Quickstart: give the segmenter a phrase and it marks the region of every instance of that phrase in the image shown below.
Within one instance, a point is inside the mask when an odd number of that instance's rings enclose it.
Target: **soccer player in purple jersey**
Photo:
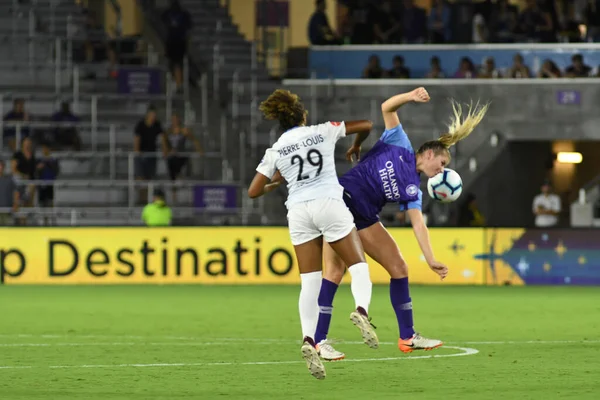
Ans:
[[[396,112],[403,105],[410,102],[425,103],[431,99],[425,88],[418,88],[410,92],[391,97],[382,104],[382,113],[386,128],[378,142],[353,168],[338,180],[344,188],[344,199],[353,216],[365,253],[385,268],[390,275],[390,299],[397,318],[399,329],[398,347],[403,352],[407,353],[417,349],[428,350],[442,346],[442,341],[423,337],[414,331],[412,306],[408,281],[408,267],[395,241],[379,220],[378,214],[386,203],[395,202],[409,215],[414,233],[428,265],[442,280],[447,276],[448,268],[434,257],[427,228],[421,212],[422,194],[420,188],[420,172],[430,177],[442,172],[450,160],[449,148],[469,135],[484,117],[488,106],[469,107],[467,115],[463,117],[461,105],[452,101],[454,116],[447,132],[438,139],[426,142],[415,153]],[[344,263],[329,246],[323,245],[326,269],[322,283],[319,298],[320,313],[314,341],[325,340],[328,332],[334,296],[344,272]],[[370,332],[355,321],[353,312],[350,319],[361,331],[366,344],[370,338]],[[360,148],[354,147],[349,150],[359,159]]]

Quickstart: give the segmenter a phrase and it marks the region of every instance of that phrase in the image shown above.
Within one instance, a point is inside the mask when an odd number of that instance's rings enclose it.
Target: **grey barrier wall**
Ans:
[[[491,130],[501,130],[509,139],[530,140],[569,139],[600,139],[600,114],[597,109],[600,102],[600,78],[524,80],[514,79],[490,80],[286,80],[284,85],[301,96],[310,110],[317,111],[316,119],[370,117],[380,122],[378,105],[385,99],[395,94],[423,86],[430,92],[431,102],[426,105],[408,106],[401,113],[406,125],[418,127],[418,132],[443,129],[443,123],[447,121],[450,111],[447,99],[454,98],[462,102],[478,101],[491,102],[491,106],[480,131]],[[330,115],[329,111],[338,111],[340,115]]]
[[[579,140],[600,140],[600,79],[518,80],[287,80],[283,84],[301,97],[312,114],[309,122],[368,118],[373,120],[377,129],[370,143],[377,139],[383,129],[380,108],[381,102],[392,95],[423,86],[429,91],[432,100],[427,104],[408,104],[399,111],[400,119],[414,146],[438,136],[444,130],[452,111],[448,99],[453,98],[463,103],[478,102],[491,102],[488,114],[474,134],[459,145],[451,166],[459,171],[466,181],[466,190],[477,195],[479,205],[491,226],[520,226],[533,224],[531,203],[547,173],[546,163],[553,152],[549,141],[558,139]],[[451,224],[458,213],[460,203],[444,208],[445,217]],[[508,141],[504,147],[493,149],[489,144],[491,136],[495,133]],[[473,159],[477,160],[478,172],[469,171],[468,163]],[[569,209],[566,201],[562,208]]]

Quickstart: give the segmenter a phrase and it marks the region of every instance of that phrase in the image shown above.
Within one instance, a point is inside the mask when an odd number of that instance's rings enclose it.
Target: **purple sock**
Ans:
[[[319,314],[315,337],[315,342],[318,343],[326,339],[330,325],[333,307],[333,300],[338,287],[338,285],[328,280],[324,279],[322,281],[319,297],[318,296]]]
[[[414,334],[412,304],[409,292],[408,277],[404,278],[398,279],[391,279],[390,284],[390,299],[396,315],[399,327],[400,337],[402,339],[406,339],[411,338]]]

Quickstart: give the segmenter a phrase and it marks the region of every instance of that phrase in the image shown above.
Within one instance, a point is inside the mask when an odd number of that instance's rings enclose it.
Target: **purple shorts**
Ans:
[[[354,218],[354,223],[358,231],[369,227],[376,223],[380,221],[378,214],[370,215],[362,210],[361,211],[360,202],[345,190],[344,190],[343,194],[343,198],[345,203],[352,214]]]

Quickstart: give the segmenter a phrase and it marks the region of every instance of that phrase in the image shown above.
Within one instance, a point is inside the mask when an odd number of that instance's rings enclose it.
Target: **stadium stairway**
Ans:
[[[0,86],[34,86],[38,88],[46,86],[54,87],[55,77],[55,57],[56,37],[66,37],[69,24],[74,25],[81,22],[82,16],[72,11],[76,7],[74,2],[65,0],[60,1],[40,0],[35,3],[28,3],[18,4],[11,0],[0,0],[0,55],[4,61],[1,66],[2,72],[0,79]],[[61,73],[61,80],[63,87],[68,87],[71,75],[64,67]]]
[[[93,80],[88,86],[81,82],[78,108],[73,104],[73,110],[87,126],[79,129],[83,145],[82,152],[59,153],[61,169],[60,179],[63,183],[56,190],[56,204],[61,207],[91,208],[126,207],[128,203],[128,191],[122,184],[128,177],[128,164],[126,152],[132,149],[134,126],[144,114],[150,100],[156,105],[160,115],[165,115],[165,100],[152,97],[120,96],[116,94],[116,84],[108,85]],[[50,116],[57,111],[61,101],[71,101],[75,98],[71,85],[71,71],[63,71],[64,86],[57,91],[55,87],[54,43],[57,37],[65,38],[67,21],[81,20],[81,11],[72,1],[61,1],[55,10],[56,29],[51,34],[47,28],[50,16],[49,2],[39,0],[31,10],[35,15],[41,15],[33,36],[28,29],[23,32],[13,31],[10,24],[0,27],[0,53],[12,62],[9,67],[4,66],[0,86],[3,113],[10,111],[14,98],[23,98],[32,123],[30,129],[34,134],[42,130],[51,130],[51,127],[34,126],[48,121]],[[28,24],[30,12],[27,5],[14,10],[12,1],[0,0],[0,15],[14,17],[18,27]],[[109,149],[109,128],[111,124],[115,124],[116,151],[117,157],[113,166],[113,175],[109,174],[111,167],[108,155]],[[202,165],[191,164],[199,177],[205,170],[215,170],[211,160],[203,160]],[[98,101],[96,129],[91,126],[92,119],[91,94],[95,94]],[[161,160],[158,164],[159,179],[168,179],[165,162]],[[10,150],[5,147],[0,153],[1,159],[8,160],[11,156]],[[191,198],[190,189],[179,189],[180,198]],[[181,98],[177,98],[174,107],[182,108]],[[105,217],[99,217],[100,223],[107,223]],[[95,140],[91,134],[95,129],[97,133]],[[171,122],[161,117],[164,124]],[[111,179],[118,180],[113,185]],[[44,45],[39,44],[42,38]]]
[[[252,108],[258,109],[258,103],[279,86],[280,82],[270,78],[265,67],[257,62],[255,72],[251,67],[253,63],[253,46],[240,34],[227,9],[221,6],[219,0],[181,0],[182,6],[190,12],[194,25],[189,52],[190,66],[190,78],[197,83],[204,72],[208,78],[209,103],[207,106],[209,119],[206,124],[209,137],[214,140],[208,144],[209,149],[220,150],[223,143],[219,143],[220,132],[224,131],[226,135],[225,145],[227,157],[222,175],[227,179],[247,184],[251,180],[256,167],[269,143],[272,124],[262,121],[262,117],[252,119]],[[268,196],[259,202],[280,223],[285,222],[285,211],[281,197]],[[166,30],[159,18],[164,8],[153,8],[146,6],[144,10],[149,23],[164,40]],[[197,115],[202,106],[199,91],[193,90],[190,97]],[[255,139],[250,136],[250,124],[255,124],[257,132]],[[263,217],[248,222],[254,224],[267,223]],[[256,74],[256,93],[252,89],[252,73]],[[238,98],[235,107],[233,98]]]

